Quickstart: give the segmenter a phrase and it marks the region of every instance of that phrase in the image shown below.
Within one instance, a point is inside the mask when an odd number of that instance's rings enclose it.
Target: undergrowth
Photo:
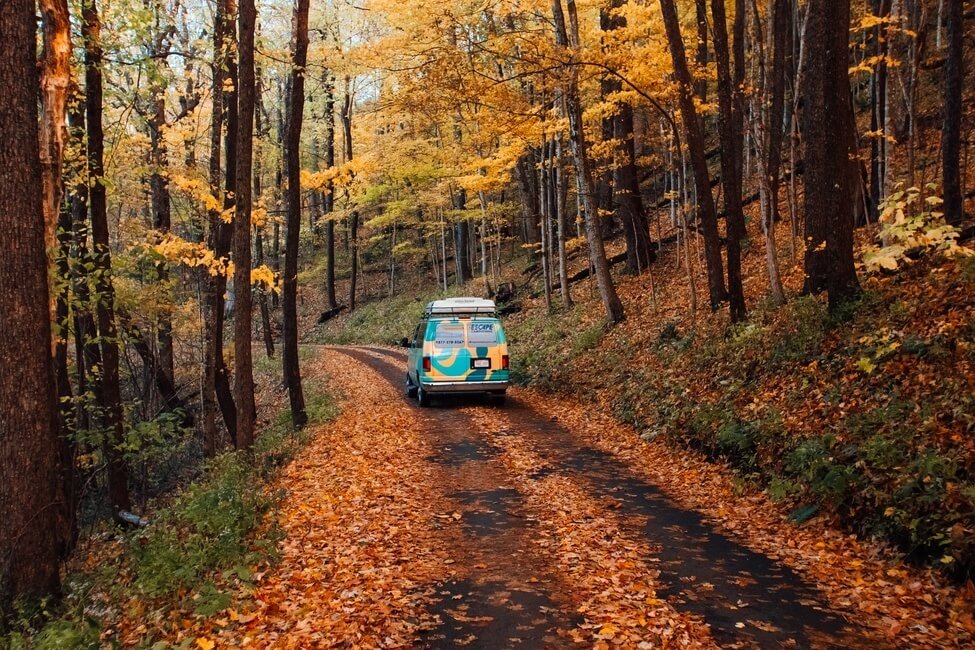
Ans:
[[[573,391],[584,397],[593,385],[606,393],[616,418],[635,426],[646,439],[658,438],[676,446],[691,448],[732,469],[740,479],[764,489],[774,501],[781,502],[796,524],[823,513],[860,535],[888,540],[913,562],[935,565],[957,579],[975,577],[975,456],[968,442],[975,431],[975,400],[967,377],[975,359],[975,323],[970,306],[974,263],[962,259],[957,274],[917,267],[885,282],[870,283],[858,302],[838,315],[830,315],[817,297],[799,297],[780,307],[756,304],[746,322],[720,330],[707,325],[683,331],[677,321],[662,322],[649,345],[633,346],[622,336],[605,339],[582,326],[582,307],[550,317],[545,314],[527,315],[512,329],[514,377],[520,383],[551,391]]]
[[[0,650],[32,649],[45,650],[105,647],[102,632],[125,606],[131,616],[134,607],[150,619],[167,611],[178,610],[190,615],[211,616],[231,606],[236,593],[250,589],[255,568],[274,563],[280,534],[275,515],[283,495],[272,487],[278,472],[309,441],[308,429],[294,431],[289,410],[284,408],[258,437],[252,455],[230,450],[205,463],[198,479],[153,513],[146,527],[122,535],[112,560],[91,571],[69,574],[65,580],[65,601],[56,609],[45,603],[19,603],[6,633],[0,633]],[[310,425],[324,423],[338,415],[334,401],[313,382],[305,383],[306,406]],[[168,647],[149,638],[144,645],[155,649]]]

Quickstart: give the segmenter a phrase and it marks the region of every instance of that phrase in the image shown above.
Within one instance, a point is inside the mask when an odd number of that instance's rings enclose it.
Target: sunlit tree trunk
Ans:
[[[9,606],[15,597],[59,596],[58,549],[58,517],[62,504],[58,502],[58,448],[54,380],[51,363],[51,338],[47,258],[45,253],[44,184],[39,148],[38,113],[38,81],[35,38],[35,5],[33,0],[6,0],[0,6],[0,85],[4,93],[0,115],[0,242],[0,384],[0,568],[0,613],[11,613]]]
[[[41,10],[43,43],[40,84],[41,94],[40,151],[43,179],[43,202],[45,233],[45,243],[49,252],[54,250],[55,236],[62,193],[62,168],[64,147],[67,139],[66,110],[69,89],[71,85],[71,57],[70,20],[67,0],[40,0],[38,4]]]
[[[283,371],[289,395],[293,426],[300,428],[307,423],[298,355],[297,309],[297,283],[299,238],[301,223],[300,149],[304,102],[304,83],[308,44],[308,24],[309,0],[296,0],[293,22],[291,82],[287,105],[288,118],[286,131],[285,152],[287,171],[287,225],[282,303],[283,327]]]

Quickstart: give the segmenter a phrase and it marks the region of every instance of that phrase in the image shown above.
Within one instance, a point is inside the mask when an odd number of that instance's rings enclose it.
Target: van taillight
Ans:
[[[502,369],[504,370],[508,370],[509,368],[509,355],[505,354],[506,355],[502,355]]]
[[[430,372],[432,367],[431,360],[430,356],[424,356],[422,360],[423,366],[423,370],[426,372]]]

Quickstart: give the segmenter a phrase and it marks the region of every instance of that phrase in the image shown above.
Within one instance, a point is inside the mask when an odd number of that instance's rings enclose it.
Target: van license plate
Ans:
[[[491,366],[490,359],[472,359],[472,367],[476,369],[489,369]]]

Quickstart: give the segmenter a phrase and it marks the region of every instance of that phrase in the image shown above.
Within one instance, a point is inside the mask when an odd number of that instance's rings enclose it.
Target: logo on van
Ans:
[[[494,327],[492,323],[471,323],[470,328],[471,333],[482,333],[493,332],[493,327]]]

